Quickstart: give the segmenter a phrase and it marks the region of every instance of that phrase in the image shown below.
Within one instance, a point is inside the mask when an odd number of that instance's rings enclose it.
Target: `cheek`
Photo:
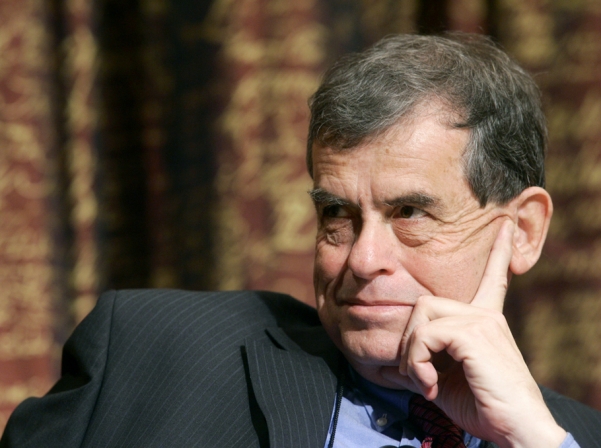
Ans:
[[[330,338],[338,348],[343,347],[341,333],[341,317],[337,311],[336,307],[332,306],[331,303],[324,303],[322,296],[322,301],[318,297],[317,304],[317,310],[320,321],[324,329]]]
[[[440,297],[444,297],[468,303],[472,300],[478,288],[487,262],[488,252],[486,247],[475,248],[470,246],[459,250],[440,253],[427,254],[415,252],[408,259],[407,267],[411,275],[433,295]]]
[[[346,266],[350,248],[348,245],[332,245],[326,237],[318,238],[315,251],[314,278],[316,293],[323,292],[326,286],[340,276],[343,272]]]
[[[463,302],[468,303],[472,301],[479,287],[484,269],[484,264],[478,259],[474,257],[470,257],[451,262],[446,269],[448,274],[446,280],[446,284],[440,287],[444,286],[446,290],[445,296]]]
[[[337,280],[342,273],[346,264],[346,258],[340,247],[333,247],[327,244],[320,245],[318,241],[315,254],[314,277],[314,283],[317,311],[321,322],[324,328],[330,337],[339,348],[341,346],[340,325],[340,318],[339,311],[334,301],[333,292]]]
[[[348,251],[340,246],[334,246],[324,243],[318,242],[316,248],[314,275],[314,285],[317,311],[322,324],[335,343],[340,344],[339,319],[340,321],[339,310],[334,300],[334,291],[339,279],[344,273],[347,263]]]

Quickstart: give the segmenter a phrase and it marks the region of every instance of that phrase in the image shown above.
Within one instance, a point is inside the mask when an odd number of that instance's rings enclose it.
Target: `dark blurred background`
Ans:
[[[543,92],[550,129],[548,186],[557,208],[544,256],[532,273],[513,281],[506,308],[515,336],[538,381],[601,410],[601,20],[601,2],[589,0],[0,0],[0,430],[15,405],[27,396],[44,394],[59,375],[60,347],[73,328],[90,310],[100,292],[112,288],[162,287],[200,289],[269,289],[289,293],[310,304],[312,300],[313,209],[306,192],[311,185],[303,167],[308,99],[326,66],[342,53],[363,49],[388,33],[435,33],[456,30],[489,34],[535,76]]]

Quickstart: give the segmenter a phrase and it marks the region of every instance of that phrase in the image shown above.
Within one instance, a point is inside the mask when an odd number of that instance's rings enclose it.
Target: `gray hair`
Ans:
[[[368,50],[343,56],[326,73],[320,86],[309,101],[311,116],[307,147],[307,166],[312,176],[312,149],[314,144],[343,150],[356,147],[368,138],[376,137],[415,111],[417,106],[429,100],[441,102],[454,117],[451,126],[470,129],[470,138],[463,156],[466,179],[482,207],[490,201],[503,205],[531,186],[544,186],[544,161],[546,145],[546,121],[541,109],[540,93],[532,78],[489,39],[480,35],[455,33],[441,36],[399,35],[384,38]]]

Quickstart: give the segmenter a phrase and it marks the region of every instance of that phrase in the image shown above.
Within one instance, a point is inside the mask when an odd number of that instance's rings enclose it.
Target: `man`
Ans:
[[[538,260],[552,213],[552,202],[544,187],[545,126],[537,89],[530,77],[485,38],[464,35],[448,37],[400,36],[387,38],[368,51],[343,58],[327,73],[312,102],[307,156],[318,220],[315,267],[317,312],[285,296],[271,293],[197,293],[177,291],[124,291],[107,293],[66,344],[63,359],[63,377],[46,397],[27,400],[12,414],[0,447],[210,446],[307,447],[341,446],[486,447],[601,447],[601,413],[535,385],[501,313],[509,277],[527,272]]]

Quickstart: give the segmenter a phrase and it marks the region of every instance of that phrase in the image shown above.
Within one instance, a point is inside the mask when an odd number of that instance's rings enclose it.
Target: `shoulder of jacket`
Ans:
[[[251,327],[263,328],[267,326],[290,327],[311,327],[320,325],[315,309],[285,294],[263,291],[194,291],[163,289],[133,289],[127,290],[110,291],[102,295],[96,308],[110,308],[114,325],[123,325],[132,326],[139,322],[153,321],[160,328],[192,321],[198,322],[219,321],[228,327]]]

